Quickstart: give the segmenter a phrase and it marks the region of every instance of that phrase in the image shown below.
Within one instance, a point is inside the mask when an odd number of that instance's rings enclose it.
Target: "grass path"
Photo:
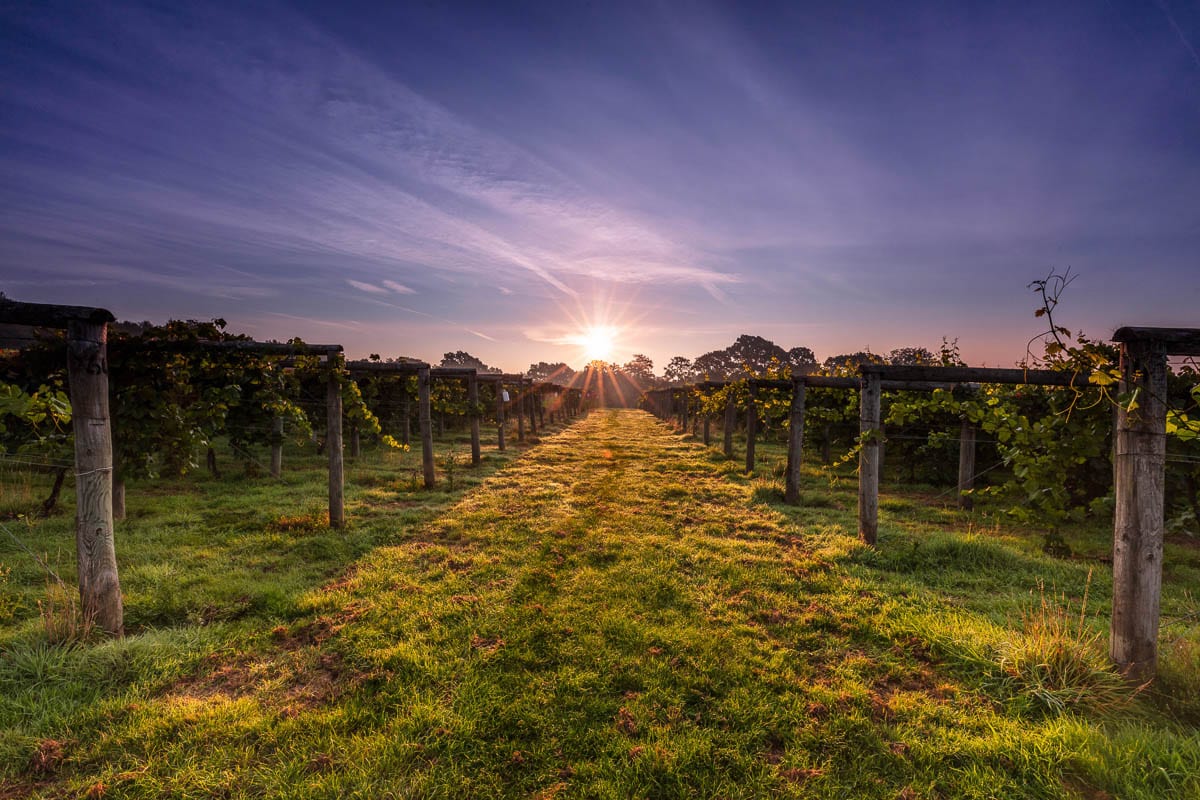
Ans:
[[[347,575],[304,599],[305,619],[262,634],[249,646],[218,653],[186,678],[133,684],[93,710],[103,734],[73,742],[68,766],[38,790],[45,795],[127,797],[850,797],[1200,797],[1200,739],[1191,731],[1136,716],[1100,722],[1076,715],[1031,715],[996,695],[965,659],[939,647],[934,614],[943,630],[968,618],[946,614],[947,596],[882,568],[853,540],[852,517],[832,511],[804,523],[754,499],[753,484],[731,479],[725,462],[639,411],[595,412],[552,437],[474,490],[432,523],[398,532],[395,544],[372,552]]]

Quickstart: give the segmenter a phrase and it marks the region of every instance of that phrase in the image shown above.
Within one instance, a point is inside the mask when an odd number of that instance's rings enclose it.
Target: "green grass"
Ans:
[[[281,482],[232,476],[130,486],[130,520],[117,530],[128,613],[136,634],[117,642],[48,646],[32,603],[45,591],[43,579],[13,545],[0,551],[12,571],[0,588],[17,608],[0,632],[0,795],[140,797],[566,797],[1200,798],[1200,734],[1197,729],[1200,638],[1187,588],[1200,560],[1194,548],[1171,546],[1164,593],[1164,685],[1137,693],[1113,682],[1101,656],[1112,579],[1101,560],[1103,526],[1070,531],[1077,559],[1053,559],[1040,551],[1040,532],[1011,527],[986,506],[969,514],[940,505],[930,492],[884,493],[879,548],[867,550],[855,537],[853,484],[807,471],[802,507],[781,504],[779,450],[766,443],[754,476],[639,412],[596,412],[507,463],[491,450],[484,469],[455,468],[455,490],[419,491],[412,476],[416,457],[369,453],[348,473],[350,529],[333,534],[320,526],[322,473],[311,458]],[[17,530],[44,552],[60,536],[64,578],[70,520],[64,517]]]

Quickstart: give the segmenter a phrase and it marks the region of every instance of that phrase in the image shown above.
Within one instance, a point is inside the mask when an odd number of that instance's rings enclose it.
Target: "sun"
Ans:
[[[607,326],[594,326],[584,330],[578,335],[577,340],[584,353],[585,358],[589,361],[599,360],[608,362],[612,358],[618,333],[615,328]]]

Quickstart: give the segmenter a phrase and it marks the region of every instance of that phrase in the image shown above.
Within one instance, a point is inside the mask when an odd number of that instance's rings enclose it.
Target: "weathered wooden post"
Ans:
[[[76,499],[76,533],[78,576],[83,618],[97,625],[109,635],[123,636],[123,605],[115,551],[112,504],[112,441],[109,406],[107,347],[107,321],[113,319],[108,312],[97,309],[90,317],[71,319],[68,324],[68,377],[75,445]]]
[[[505,431],[506,420],[505,415],[504,392],[504,385],[502,380],[498,380],[494,383],[495,389],[495,413],[498,429],[498,450],[502,452],[506,450]]]
[[[969,419],[964,417],[961,422],[960,435],[960,446],[958,472],[958,508],[965,510],[973,510],[973,498],[970,492],[973,488],[976,457],[976,429]]]
[[[536,416],[536,409],[535,394],[532,379],[527,379],[527,384],[528,388],[525,393],[525,405],[529,418],[529,427],[531,435],[536,436],[538,429],[538,424]]]
[[[792,378],[792,394],[789,415],[789,432],[785,486],[785,502],[797,506],[800,501],[800,485],[806,397],[806,384],[804,378],[801,376]]]
[[[859,511],[859,537],[868,545],[876,545],[878,529],[879,445],[880,431],[880,374],[863,368],[861,380],[860,414]]]
[[[748,383],[748,398],[746,414],[746,473],[752,473],[755,466],[755,458],[757,423],[757,413],[756,408],[757,388],[751,379]]]
[[[524,407],[524,398],[523,381],[518,379],[516,389],[517,395],[512,404],[514,413],[516,417],[518,425],[518,442],[524,442],[525,438]]]
[[[1131,680],[1139,683],[1153,679],[1156,673],[1163,549],[1164,509],[1165,432],[1167,385],[1167,355],[1162,343],[1133,336],[1121,337],[1124,329],[1115,336],[1121,343],[1121,394],[1126,400],[1119,412],[1117,435],[1113,565],[1113,599],[1110,654],[1113,661]]]
[[[417,372],[418,388],[419,426],[422,443],[422,459],[424,487],[430,489],[434,488],[436,479],[433,448],[430,389],[430,369],[428,365],[423,365]]]
[[[280,478],[282,473],[282,454],[283,444],[284,422],[283,417],[276,417],[273,421],[271,444],[270,465],[270,474],[272,478]]]
[[[536,397],[536,403],[539,427],[544,429],[546,424],[545,419],[544,391],[539,390],[535,397]]]
[[[405,395],[403,401],[403,415],[404,421],[402,437],[402,443],[408,446],[411,442],[411,401],[407,391],[407,379],[405,379]]]
[[[360,457],[361,453],[361,437],[359,428],[356,423],[352,423],[350,427],[350,457],[356,459]]]
[[[726,386],[727,398],[726,402],[723,435],[723,443],[724,453],[727,458],[733,458],[733,433],[736,422],[736,405],[734,388],[731,384]]]
[[[711,414],[705,413],[703,417],[703,442],[705,446],[709,446],[711,442]]]
[[[341,366],[341,357],[331,351],[327,356],[329,375],[327,386],[327,427],[326,446],[328,457],[329,519],[331,528],[342,528],[345,524],[344,501],[344,475],[342,427],[343,407],[340,378]]]
[[[476,374],[470,374],[467,378],[467,388],[470,425],[472,464],[478,466],[481,462],[480,427],[480,415],[478,385]]]

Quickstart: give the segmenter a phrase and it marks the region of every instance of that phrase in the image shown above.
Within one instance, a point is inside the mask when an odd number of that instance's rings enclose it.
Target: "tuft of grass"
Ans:
[[[1064,594],[1047,593],[1043,583],[1038,581],[1038,602],[1024,613],[1019,629],[1001,642],[997,650],[997,662],[1013,694],[1028,701],[1033,708],[1054,714],[1073,709],[1083,709],[1106,717],[1129,707],[1141,687],[1133,687],[1114,668],[1104,648],[1103,634],[1089,626],[1087,607],[1092,575],[1090,570],[1077,614]]]

